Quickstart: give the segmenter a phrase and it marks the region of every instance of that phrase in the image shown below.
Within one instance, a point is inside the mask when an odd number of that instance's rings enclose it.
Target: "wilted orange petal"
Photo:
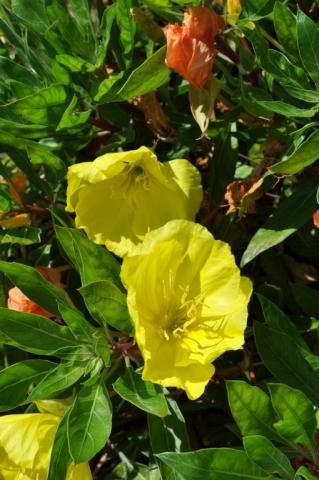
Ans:
[[[10,289],[8,293],[8,308],[17,311],[36,314],[44,316],[49,318],[55,315],[48,312],[38,305],[26,297],[23,293],[18,287],[13,287],[15,288]]]
[[[168,66],[176,71],[187,80],[194,85],[198,87],[202,87],[208,79],[210,75],[216,53],[214,46],[215,37],[219,30],[224,24],[223,18],[209,9],[200,7],[191,7],[184,15],[184,20],[182,26],[175,24],[169,24],[163,30],[167,40],[167,47],[166,62]]]
[[[190,7],[188,11],[184,15],[183,25],[185,34],[189,35],[190,37],[201,41],[213,50],[214,46],[215,38],[219,30],[223,27],[225,23],[223,17],[212,11],[211,9],[202,7]]]
[[[314,214],[313,217],[313,222],[315,226],[315,227],[319,228],[319,209],[317,209]]]

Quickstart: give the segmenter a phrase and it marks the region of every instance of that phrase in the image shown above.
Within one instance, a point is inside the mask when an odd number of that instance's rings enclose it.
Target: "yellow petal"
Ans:
[[[78,228],[83,228],[91,239],[97,243],[105,243],[107,247],[118,255],[123,256],[142,240],[146,233],[163,225],[170,220],[177,218],[194,220],[202,199],[202,191],[199,172],[187,161],[181,159],[160,163],[153,152],[144,146],[135,151],[107,154],[91,162],[75,165],[69,168],[67,198],[67,210],[76,212],[76,224]]]
[[[239,17],[242,10],[241,1],[239,0],[227,0],[227,22],[231,25],[235,25],[237,22]]]
[[[252,289],[251,280],[242,277],[228,245],[215,239],[204,227],[186,220],[172,220],[162,227],[147,234],[142,242],[133,249],[124,259],[121,272],[121,278],[128,291],[128,306],[131,318],[135,328],[135,336],[145,361],[144,378],[166,386],[174,386],[185,389],[189,398],[195,398],[204,388],[214,370],[211,362],[226,351],[242,348],[247,318],[247,307]]]
[[[92,480],[92,476],[90,468],[87,462],[82,464],[74,465],[75,464],[70,465],[68,471],[67,475],[66,480]]]
[[[0,417],[0,453],[1,479],[8,480],[47,480],[51,452],[55,434],[61,417],[47,413],[37,413],[35,414],[24,414],[8,415]],[[70,465],[68,471],[67,480],[93,480],[88,463],[79,465]]]
[[[30,475],[31,478],[37,478],[34,474],[38,475],[39,480],[46,480],[50,454],[55,434],[60,418],[50,414],[19,414],[0,417],[0,464],[3,469],[19,472],[24,468],[26,475]]]
[[[35,402],[38,409],[40,413],[47,413],[55,415],[60,417],[64,417],[63,416],[69,408],[73,402],[72,397],[67,399],[60,400],[56,399],[42,400],[38,400]]]
[[[208,382],[213,375],[215,370],[213,365],[209,364],[204,365],[200,365],[193,363],[185,367],[176,367],[169,362],[170,358],[171,357],[167,356],[168,350],[167,345],[163,344],[163,349],[161,353],[161,363],[155,358],[146,363],[143,373],[143,379],[148,380],[166,387],[177,387],[185,390],[188,397],[192,400],[199,398],[203,393]]]

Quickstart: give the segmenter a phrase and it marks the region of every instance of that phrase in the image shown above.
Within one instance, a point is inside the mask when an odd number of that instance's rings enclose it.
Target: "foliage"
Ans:
[[[0,0],[0,8],[0,227],[0,409],[4,415],[43,412],[43,404],[56,411],[56,399],[63,417],[56,431],[47,480],[63,480],[71,463],[89,462],[94,479],[127,480],[265,479],[310,480],[319,477],[318,442],[316,415],[319,405],[318,351],[319,299],[319,230],[312,221],[319,204],[319,1],[245,0],[239,2],[206,1],[204,5],[225,17],[225,26],[216,37],[216,56],[209,85],[199,90],[165,65],[166,43],[162,28],[169,23],[182,22],[186,4],[201,5],[201,1],[165,0]],[[120,278],[121,260],[75,227],[73,216],[65,212],[67,168],[108,153],[133,150],[143,146],[153,149],[161,162],[185,158],[199,170],[205,195],[197,218],[216,238],[228,243],[243,274],[252,280],[254,287],[243,351],[227,352],[215,361],[216,372],[200,399],[191,402],[179,388],[165,388],[142,379],[143,361],[135,340],[124,287]],[[8,309],[8,293],[15,285],[27,298],[28,311]],[[38,266],[58,269],[60,282],[44,278]],[[33,303],[44,309],[45,316],[32,312]],[[111,213],[115,219],[120,206],[115,204]],[[230,4],[238,4],[231,13]]]

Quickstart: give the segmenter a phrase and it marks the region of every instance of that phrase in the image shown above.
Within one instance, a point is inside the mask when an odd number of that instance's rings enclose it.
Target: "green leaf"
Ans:
[[[15,163],[18,161],[18,157],[22,159],[23,155],[23,165],[22,170],[26,169],[26,163],[30,160],[33,165],[44,165],[46,170],[46,174],[48,181],[56,182],[64,176],[66,169],[64,162],[52,152],[52,150],[49,146],[24,138],[20,138],[6,130],[2,132],[0,128],[0,144],[4,145],[6,151],[10,147],[14,152]],[[39,180],[32,169],[31,178],[35,179],[38,184]],[[10,150],[10,157],[14,156]],[[41,182],[41,186],[44,187],[43,182]]]
[[[45,0],[34,0],[31,5],[27,0],[12,0],[12,10],[16,16],[23,20],[23,22],[27,24],[31,27],[37,32],[42,33],[49,27],[49,21],[46,13],[45,4]]]
[[[121,331],[128,332],[132,332],[132,326],[128,312],[126,296],[115,284],[108,280],[99,281],[87,284],[79,290],[91,315],[101,326],[110,325]]]
[[[103,448],[111,432],[112,420],[112,409],[108,394],[104,386],[100,383],[91,387],[85,387],[77,394],[68,416],[68,429],[67,433],[69,449],[72,458],[76,464],[88,461]]]
[[[74,347],[77,345],[67,327],[59,326],[53,321],[39,315],[19,312],[5,308],[0,308],[0,337],[2,337],[2,342],[8,344],[17,346],[23,350],[41,355],[55,355],[59,356],[59,350],[68,347]]]
[[[130,65],[132,57],[134,46],[134,41],[136,29],[136,23],[131,11],[133,4],[132,0],[116,0],[116,19],[118,26],[120,34],[119,39],[122,46],[126,66]]]
[[[295,478],[295,480],[300,480],[300,476],[306,480],[316,480],[317,477],[315,477],[308,471],[306,467],[302,466],[297,470]]]
[[[11,211],[12,207],[12,200],[9,185],[8,185],[4,183],[0,184],[0,212],[7,212]]]
[[[24,402],[29,389],[32,384],[38,384],[44,376],[45,376],[56,367],[55,363],[46,360],[36,359],[32,359],[16,363],[0,371],[0,410],[4,411],[12,409],[16,407]]]
[[[295,299],[298,304],[303,311],[305,313],[311,316],[317,317],[319,314],[319,292],[315,289],[301,283],[297,283],[295,284],[291,284],[291,288]]]
[[[227,388],[229,405],[233,416],[243,436],[254,435],[262,435],[268,438],[278,441],[278,435],[273,427],[276,417],[269,398],[266,393],[256,386],[251,386],[246,382],[233,380],[226,383]]]
[[[243,451],[227,448],[210,448],[203,450],[198,450],[194,452],[184,453],[161,453],[158,456],[160,467],[162,463],[170,467],[173,472],[177,474],[177,479],[186,480],[215,480],[254,480],[265,479],[270,480],[274,477],[269,476],[266,472],[248,458],[247,454]]]
[[[299,54],[305,68],[308,72],[311,77],[316,83],[319,82],[319,33],[317,25],[306,15],[304,14],[302,10],[298,9],[297,18],[297,35]]]
[[[69,0],[69,5],[72,11],[72,19],[76,24],[83,38],[84,42],[88,47],[88,53],[90,53],[90,56],[94,56],[96,49],[96,29],[92,21],[90,10],[90,4],[88,0]]]
[[[38,80],[36,75],[31,71],[23,66],[4,56],[0,56],[0,75],[3,80],[10,80],[14,79],[15,80],[33,87],[36,85]]]
[[[169,451],[177,451],[177,452],[190,450],[190,446],[184,418],[176,402],[171,398],[167,396],[167,402],[169,411],[167,415],[163,418],[149,414],[148,417],[148,424],[152,450],[153,454]]]
[[[55,228],[58,241],[68,258],[80,275],[83,286],[94,281],[113,279],[120,287],[121,283],[119,277],[120,265],[113,255],[104,248],[95,244],[91,241],[79,230],[57,226]]]
[[[292,96],[300,100],[302,100],[309,103],[318,103],[319,101],[319,92],[314,91],[306,89],[305,88],[294,85],[289,84],[281,83],[281,85],[286,91],[288,93]]]
[[[0,107],[0,117],[20,123],[47,125],[57,125],[64,111],[69,98],[69,93],[65,86],[56,84],[51,86],[44,88],[29,96],[12,102]]]
[[[213,159],[209,174],[209,190],[213,201],[216,206],[223,200],[227,185],[233,180],[236,167],[237,156],[236,151],[232,146],[230,129],[226,128],[218,135],[213,155]]]
[[[293,154],[286,159],[271,166],[272,171],[277,174],[295,174],[299,172],[316,161],[319,157],[319,130],[317,130],[308,137],[306,141],[301,144]]]
[[[295,348],[299,350],[305,358],[311,352],[307,344],[294,325],[283,311],[273,303],[269,300],[261,295],[257,295],[260,302],[265,320],[267,324],[273,332],[277,331],[282,334],[289,336],[290,340],[295,343]]]
[[[96,68],[95,65],[94,65],[79,57],[74,56],[67,54],[60,54],[56,56],[56,58],[57,62],[62,65],[66,67],[69,71],[74,72],[89,73],[93,72]]]
[[[277,36],[280,42],[287,52],[294,56],[294,57],[299,58],[299,54],[297,42],[297,31],[296,18],[289,8],[283,3],[276,1],[274,12],[274,24]]]
[[[49,312],[57,316],[59,316],[58,304],[60,304],[68,306],[68,301],[63,291],[44,279],[44,277],[33,268],[19,263],[0,261],[0,271],[6,275],[14,285],[18,286],[29,299],[36,303]]]
[[[77,98],[75,94],[70,103],[64,112],[61,119],[56,127],[56,131],[60,131],[60,130],[73,128],[81,125],[86,124],[91,114],[91,110],[86,111],[82,112],[76,112]]]
[[[26,245],[30,245],[41,242],[41,229],[34,227],[24,227],[20,228],[16,228],[0,232],[0,244],[13,244]]]
[[[92,343],[93,337],[95,330],[89,322],[85,318],[80,311],[70,307],[64,305],[60,305],[59,310],[63,319],[69,328],[75,338],[84,342]]]
[[[111,37],[112,26],[116,15],[117,4],[115,3],[106,7],[103,14],[100,27],[101,33],[101,38],[100,43],[98,49],[96,67],[99,68],[102,66],[106,56],[108,47]]]
[[[288,441],[308,447],[314,457],[315,455],[315,441],[314,436],[316,431],[317,425],[314,409],[312,404],[306,396],[301,391],[291,388],[287,385],[270,383],[266,386],[268,386],[271,396],[272,403],[280,419],[274,425],[279,434]]]
[[[295,473],[286,455],[284,454],[277,448],[265,437],[258,435],[244,437],[243,441],[245,449],[249,458],[269,474],[279,474],[281,478],[284,478],[288,480],[293,480]]]
[[[294,340],[286,334],[269,328],[265,325],[255,321],[254,329],[256,344],[258,352],[266,367],[280,382],[285,383],[290,386],[301,390],[317,405],[319,405],[319,377],[297,349]]]
[[[308,221],[316,207],[316,195],[317,185],[311,181],[303,184],[300,184],[291,196],[283,200],[276,209],[274,213],[251,239],[243,255],[241,262],[242,267],[248,263],[261,253],[284,241],[288,237]]]
[[[67,428],[68,416],[69,412],[67,412],[62,419],[58,426],[55,436],[51,454],[50,459],[50,463],[48,476],[48,480],[54,480],[67,478],[66,477],[68,466],[71,462],[72,459],[69,452],[67,436]]]
[[[271,112],[287,117],[291,117],[310,118],[317,114],[319,109],[317,106],[310,108],[302,109],[290,104],[288,104],[278,100],[272,100],[266,101],[256,100],[256,103],[265,109]]]
[[[144,381],[139,374],[134,371],[130,366],[121,377],[120,376],[113,385],[114,390],[125,400],[131,403],[141,409],[147,412],[160,417],[165,417],[168,413],[168,408],[166,400],[161,387],[148,381]]]
[[[98,93],[95,98],[96,101],[103,103],[128,100],[136,96],[143,95],[158,88],[166,82],[169,76],[170,72],[165,63],[166,47],[164,46],[158,50],[144,61],[141,65],[134,70],[127,76],[117,82],[110,88],[108,79],[102,82],[99,87]]]
[[[76,365],[72,363],[62,363],[58,365],[45,376],[31,392],[27,399],[28,402],[34,402],[32,401],[48,398],[53,394],[59,393],[64,390],[68,388],[78,381],[84,374],[86,370],[86,366],[82,365]]]

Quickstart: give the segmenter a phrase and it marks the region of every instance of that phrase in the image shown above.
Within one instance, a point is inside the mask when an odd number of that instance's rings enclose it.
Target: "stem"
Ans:
[[[216,46],[217,50],[231,60],[234,64],[238,64],[240,60],[238,54],[234,51],[229,46],[221,35],[217,35],[216,40]]]
[[[265,30],[261,27],[260,26],[256,26],[256,28],[262,35],[265,38],[274,46],[279,50],[282,52],[285,52],[285,50],[279,42],[275,39]]]

